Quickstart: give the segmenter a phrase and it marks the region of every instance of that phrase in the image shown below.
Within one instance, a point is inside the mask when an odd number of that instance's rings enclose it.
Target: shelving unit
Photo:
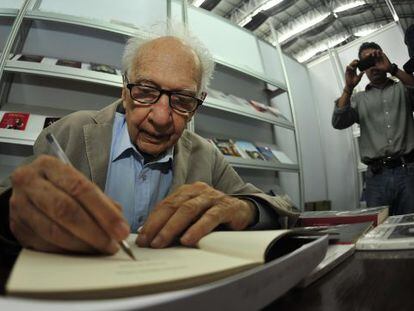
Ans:
[[[1,99],[1,112],[12,111],[31,112],[27,130],[21,131],[0,129],[0,168],[4,171],[10,172],[20,157],[10,146],[22,146],[25,156],[29,155],[35,139],[42,129],[45,116],[62,116],[80,109],[97,109],[102,108],[118,97],[122,86],[122,78],[119,70],[117,75],[92,71],[87,67],[90,62],[104,63],[119,68],[123,42],[135,33],[144,38],[149,34],[136,25],[71,15],[42,10],[42,1],[32,1],[26,0],[20,10],[10,9],[0,9],[0,18],[15,18],[8,42],[2,49],[14,57],[4,57],[3,63],[0,63]],[[269,113],[265,113],[227,101],[209,96],[198,113],[192,126],[196,132],[207,138],[213,134],[219,136],[208,128],[211,120],[219,125],[221,137],[234,138],[279,145],[283,143],[276,138],[282,130],[288,131],[293,138],[297,137],[296,128],[286,75],[283,71],[279,52],[267,43],[259,41],[252,33],[224,21],[234,36],[242,36],[247,43],[254,42],[254,46],[250,46],[253,57],[248,56],[249,60],[246,64],[242,58],[236,61],[230,61],[229,56],[233,51],[223,53],[212,51],[218,67],[211,87],[248,99],[253,99],[270,105],[276,101],[279,108],[283,108],[291,118],[277,117]],[[293,164],[288,164],[259,160],[227,157],[231,165],[248,181],[255,181],[266,191],[273,188],[273,184],[281,186],[284,174],[293,174],[297,176],[296,188],[291,195],[299,207],[303,205],[303,185],[300,160]],[[191,20],[202,15],[205,20],[223,22],[221,18],[195,8],[186,8],[186,1],[159,1],[146,1],[148,6],[165,4],[167,13],[174,17],[181,16],[190,28],[203,42],[207,38],[211,39],[210,34],[201,33]],[[70,59],[82,62],[82,69],[55,65],[57,59]],[[20,54],[37,54],[45,57],[40,63],[17,60]],[[49,46],[37,46],[34,38],[39,38],[49,42]],[[297,149],[286,151],[293,160],[299,158]],[[105,51],[105,57],[100,53],[105,43],[111,52]],[[68,47],[60,47],[58,42],[66,42]],[[76,7],[76,1],[70,4]],[[289,194],[290,189],[284,189]],[[96,49],[93,44],[99,45]]]

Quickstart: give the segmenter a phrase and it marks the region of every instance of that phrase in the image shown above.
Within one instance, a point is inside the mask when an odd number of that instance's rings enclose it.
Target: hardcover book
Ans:
[[[372,221],[374,226],[382,223],[388,216],[388,206],[383,206],[381,207],[360,209],[348,211],[315,211],[305,212],[301,213],[299,217],[298,222],[300,226],[308,226],[329,225],[344,224],[353,223],[368,222]]]
[[[5,112],[0,122],[0,128],[9,129],[19,130],[24,131],[26,127],[30,114],[31,113],[19,112]]]
[[[132,252],[138,260],[132,261],[123,251],[111,256],[66,255],[32,251],[27,249],[22,250],[14,266],[6,286],[6,291],[9,295],[44,298],[62,298],[66,299],[83,298],[109,298],[136,295],[180,289],[211,282],[269,262],[286,255],[311,242],[310,238],[296,237],[294,231],[284,230],[273,230],[269,231],[217,231],[209,234],[201,239],[196,248],[177,246],[162,249],[140,248],[135,244],[136,235],[130,235],[129,240]],[[319,263],[323,256],[309,269],[298,269],[305,270],[307,274]],[[304,265],[314,258],[302,259]],[[311,252],[312,258],[317,253]],[[275,279],[276,285],[279,280]]]
[[[247,141],[237,140],[235,143],[236,146],[243,158],[250,159],[254,159],[265,160],[264,156],[261,154],[253,143]]]
[[[215,143],[218,148],[222,153],[224,155],[239,157],[241,157],[241,155],[235,145],[234,141],[230,139],[227,139],[213,138],[214,143]]]
[[[78,68],[80,69],[81,67],[81,62],[72,60],[58,59],[56,63],[56,65],[69,67]]]
[[[414,223],[414,213],[412,213],[410,214],[398,215],[394,216],[390,216],[385,220],[383,224],[391,224]]]
[[[117,74],[116,69],[110,66],[105,64],[91,63],[90,66],[91,66],[91,70],[95,71],[100,72],[111,74]]]
[[[45,57],[38,55],[26,55],[22,54],[18,59],[20,61],[36,62],[40,63],[43,59]]]
[[[393,250],[410,249],[414,249],[414,223],[402,223],[400,224],[382,224],[378,226],[369,232],[363,237],[358,240],[356,244],[356,249],[361,250]]]

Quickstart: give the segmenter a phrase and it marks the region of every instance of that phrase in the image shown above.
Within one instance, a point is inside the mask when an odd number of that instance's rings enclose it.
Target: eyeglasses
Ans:
[[[126,75],[123,76],[126,82],[126,87],[129,89],[131,98],[135,101],[139,103],[144,105],[148,105],[156,103],[164,93],[168,96],[169,100],[169,104],[172,109],[180,113],[191,113],[195,111],[203,102],[206,96],[204,92],[201,94],[202,98],[198,98],[190,95],[183,94],[179,92],[175,91],[171,91],[156,87],[138,83],[138,84],[129,83],[127,79]]]

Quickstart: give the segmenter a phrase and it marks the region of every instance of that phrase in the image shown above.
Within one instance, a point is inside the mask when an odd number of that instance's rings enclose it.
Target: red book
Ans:
[[[317,211],[305,212],[300,215],[298,221],[298,226],[314,226],[327,225],[350,224],[355,223],[368,222],[372,221],[374,226],[376,226],[384,221],[388,216],[388,207],[369,208],[347,211]]]
[[[30,113],[18,112],[5,112],[0,122],[0,128],[9,129],[20,130],[24,131],[26,127],[29,117]]]

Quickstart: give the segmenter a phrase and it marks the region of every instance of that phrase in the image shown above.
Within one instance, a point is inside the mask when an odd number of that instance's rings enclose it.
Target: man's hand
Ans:
[[[142,247],[146,247],[161,248],[169,246],[177,237],[181,237],[180,241],[183,245],[192,246],[196,244],[201,238],[210,232],[220,224],[224,224],[229,228],[235,230],[241,230],[252,224],[256,217],[256,207],[250,202],[229,196],[217,190],[202,182],[197,182],[190,185],[183,185],[172,194],[159,203],[150,215],[139,233],[137,240],[137,244]]]
[[[129,233],[129,227],[122,215],[120,206],[109,198],[95,185],[73,167],[63,163],[54,157],[46,156],[40,156],[37,160],[26,166],[18,168],[11,176],[13,192],[10,201],[10,229],[22,246],[48,252],[61,252],[97,253],[114,254],[119,248],[117,242],[127,237]]]
[[[352,92],[352,91],[355,87],[360,81],[364,73],[365,72],[362,72],[358,74],[356,72],[358,61],[358,60],[354,59],[346,68],[345,77],[346,87],[351,94]]]
[[[385,53],[380,50],[374,50],[370,55],[370,56],[375,57],[376,61],[375,64],[375,68],[376,68],[385,72],[390,72],[392,69],[392,65]]]

